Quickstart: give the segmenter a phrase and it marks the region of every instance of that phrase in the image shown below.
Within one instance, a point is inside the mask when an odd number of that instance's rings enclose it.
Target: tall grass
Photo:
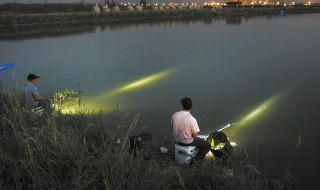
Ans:
[[[139,115],[132,118],[125,116],[121,119],[109,117],[109,121],[101,114],[60,115],[54,119],[46,115],[39,116],[31,111],[22,108],[17,96],[0,93],[0,189],[135,189],[256,189],[290,189],[290,184],[285,184],[278,180],[268,178],[258,171],[252,165],[236,164],[231,168],[226,168],[213,161],[207,161],[198,163],[192,167],[183,167],[175,165],[171,157],[157,153],[149,160],[144,160],[140,155],[134,156],[128,151],[128,138],[136,126],[139,119]],[[120,144],[116,143],[118,136],[122,139]]]

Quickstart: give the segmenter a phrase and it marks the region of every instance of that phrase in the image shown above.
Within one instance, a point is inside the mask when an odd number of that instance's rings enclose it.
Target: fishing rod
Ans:
[[[235,122],[237,123],[230,123],[232,124],[229,123],[218,130],[216,131],[219,132],[220,132],[232,126],[239,124],[239,122]],[[199,134],[200,138],[206,139],[210,136],[208,135],[200,135]]]
[[[224,130],[234,125],[236,125],[240,122],[235,122],[237,123],[233,123],[231,124],[229,123],[218,130],[217,131],[219,132]]]

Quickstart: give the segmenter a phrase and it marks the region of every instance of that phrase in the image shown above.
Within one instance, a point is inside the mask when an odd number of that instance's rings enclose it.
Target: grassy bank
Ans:
[[[238,162],[228,169],[211,160],[197,164],[192,167],[183,167],[175,165],[171,156],[163,155],[155,152],[151,160],[145,160],[138,156],[130,154],[128,148],[128,138],[138,126],[139,116],[129,117],[121,115],[121,113],[106,115],[81,112],[75,115],[58,115],[54,118],[45,114],[41,116],[22,108],[17,95],[0,92],[0,189],[289,189],[294,187],[287,176],[280,179],[272,179],[262,174],[251,165],[246,162]],[[162,146],[161,141],[154,142],[154,147]],[[115,143],[119,137],[122,143]],[[231,170],[234,175],[229,175]]]
[[[209,17],[215,15],[210,10],[205,9],[201,10],[187,10],[171,11],[167,10],[163,11],[156,11],[148,10],[136,12],[131,11],[127,11],[104,13],[95,14],[88,12],[62,13],[49,13],[43,14],[39,13],[35,14],[4,14],[0,15],[0,23],[3,27],[7,26],[16,25],[16,26],[23,25],[32,25],[55,24],[63,24],[86,23],[100,23],[104,22],[111,23],[122,21],[148,20],[162,19],[175,18]]]
[[[121,22],[107,23],[89,23],[85,24],[77,23],[65,25],[63,24],[39,25],[31,25],[17,26],[4,29],[0,33],[0,40],[16,40],[37,38],[54,37],[62,36],[79,34],[103,31],[113,31],[131,28],[143,27],[144,25],[157,26],[161,26],[181,24],[186,25],[194,24],[199,23],[207,24],[218,21],[222,21],[224,19],[219,17],[220,18],[186,19],[188,18],[182,19],[178,18],[165,20],[166,19],[145,20],[125,21]]]

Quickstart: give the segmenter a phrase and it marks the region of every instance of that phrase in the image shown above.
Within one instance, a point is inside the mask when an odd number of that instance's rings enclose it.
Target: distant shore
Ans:
[[[158,6],[156,11],[151,6],[141,7],[139,11],[136,6],[129,10],[127,6],[117,6],[118,10],[114,10],[114,6],[109,6],[108,12],[104,11],[104,6],[98,6],[100,12],[94,12],[95,5],[73,4],[21,4],[11,3],[0,5],[0,40],[9,40],[31,38],[38,38],[42,36],[50,36],[65,35],[75,33],[80,33],[97,30],[97,26],[105,28],[121,28],[130,25],[137,25],[145,23],[153,24],[171,22],[181,22],[186,23],[200,21],[207,23],[217,19],[227,19],[228,23],[238,24],[241,17],[261,16],[266,15],[275,16],[285,14],[320,13],[320,6],[316,5],[312,6],[296,5],[298,6],[243,6],[239,8],[223,6],[191,6],[184,5],[183,7],[179,6]]]
[[[134,8],[131,10],[124,6],[119,6],[117,10],[112,7],[108,7],[109,9],[107,13],[102,6],[98,6],[99,12],[94,12],[94,5],[72,4],[18,4],[17,3],[0,5],[0,28],[9,28],[26,25],[43,25],[60,24],[89,23],[114,22],[138,20],[154,20],[176,18],[207,18],[219,16],[246,16],[272,14],[281,14],[320,13],[320,6],[305,6],[301,5],[297,6],[243,6],[239,8],[223,6],[160,6],[155,10],[151,7],[141,7],[141,11]]]

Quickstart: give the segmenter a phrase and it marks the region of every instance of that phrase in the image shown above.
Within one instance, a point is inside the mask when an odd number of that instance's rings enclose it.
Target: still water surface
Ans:
[[[215,19],[207,21],[173,22],[131,25],[112,28],[97,26],[94,32],[55,37],[47,37],[7,41],[0,41],[0,65],[10,62],[17,63],[13,69],[0,73],[5,89],[15,88],[22,85],[28,73],[34,73],[42,77],[38,85],[39,91],[45,94],[66,89],[80,90],[88,97],[82,100],[84,104],[97,110],[111,111],[118,103],[122,109],[132,113],[141,113],[140,128],[144,127],[156,135],[171,135],[170,121],[172,114],[180,109],[179,100],[186,96],[192,97],[194,104],[192,113],[197,119],[203,134],[211,132],[228,123],[241,121],[259,106],[263,104],[256,116],[246,120],[244,125],[225,131],[231,139],[248,147],[248,151],[258,168],[272,175],[281,175],[290,161],[294,161],[291,170],[296,180],[309,189],[320,186],[318,178],[320,154],[320,124],[320,40],[319,36],[320,26],[320,14],[306,14],[269,17],[259,17],[224,19]],[[299,150],[296,145],[299,134],[303,140]]]

